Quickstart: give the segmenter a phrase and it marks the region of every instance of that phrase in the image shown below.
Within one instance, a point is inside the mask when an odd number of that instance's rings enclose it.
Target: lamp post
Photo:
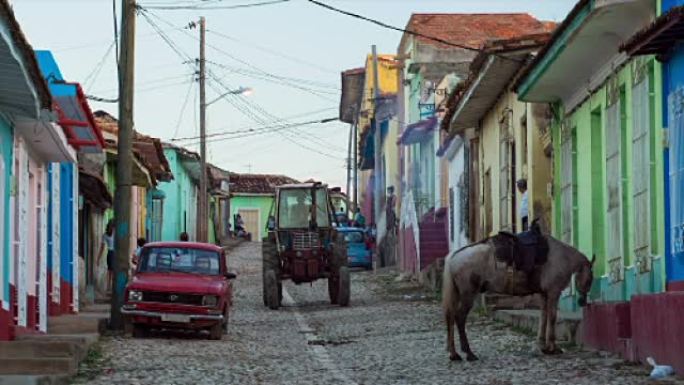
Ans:
[[[209,207],[207,167],[206,150],[206,111],[207,107],[229,95],[249,95],[253,93],[252,89],[248,87],[241,87],[235,90],[230,90],[220,95],[214,99],[208,102],[204,102],[204,96],[200,106],[201,113],[200,115],[201,121],[200,150],[200,194],[199,199],[200,209],[198,215],[198,240],[201,242],[208,242],[208,219]]]

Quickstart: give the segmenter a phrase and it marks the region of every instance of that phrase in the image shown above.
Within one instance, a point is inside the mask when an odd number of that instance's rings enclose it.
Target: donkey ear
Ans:
[[[596,261],[596,257],[594,253],[592,256],[591,262],[590,260],[590,264],[592,267],[595,261]]]

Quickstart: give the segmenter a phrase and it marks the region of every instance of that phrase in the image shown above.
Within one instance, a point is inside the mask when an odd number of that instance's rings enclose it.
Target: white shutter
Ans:
[[[561,229],[560,237],[563,242],[571,245],[573,241],[573,177],[572,134],[571,130],[565,123],[561,128],[561,206]]]
[[[610,271],[611,280],[615,282],[623,279],[622,240],[622,192],[621,145],[621,132],[620,101],[618,100],[606,109],[606,130],[605,135],[606,141],[606,175],[608,195],[607,204],[607,221],[606,226],[608,230],[606,253]]]
[[[500,124],[500,141],[499,164],[499,230],[512,231],[511,218],[510,219],[512,197],[511,184],[511,171],[510,120],[507,114]]]
[[[52,214],[52,254],[50,257],[52,260],[52,302],[59,304],[60,300],[61,263],[60,256],[61,243],[60,218],[61,218],[60,211],[60,193],[61,189],[60,166],[57,162],[51,165],[52,169],[52,188],[51,192],[52,196],[52,204],[51,208]]]
[[[39,291],[38,295],[39,317],[39,330],[43,332],[47,332],[47,317],[48,313],[47,308],[47,289],[47,237],[47,195],[48,175],[46,165],[42,164],[39,170],[39,180],[38,199],[40,204],[39,211],[39,225],[38,227],[40,232],[38,238],[40,242],[38,246],[39,250],[39,259],[40,263],[39,270]]]
[[[27,302],[28,250],[28,203],[29,199],[28,195],[29,187],[28,157],[22,141],[19,139],[16,151],[16,155],[19,161],[19,166],[17,171],[18,217],[16,232],[16,240],[18,244],[18,262],[17,280],[16,284],[18,296],[18,325],[23,327],[27,326]]]
[[[632,94],[633,120],[633,136],[632,140],[633,148],[633,189],[634,211],[634,252],[640,272],[650,271],[650,229],[651,225],[650,204],[651,200],[650,181],[650,114],[649,81],[646,75],[642,81],[634,86]]]

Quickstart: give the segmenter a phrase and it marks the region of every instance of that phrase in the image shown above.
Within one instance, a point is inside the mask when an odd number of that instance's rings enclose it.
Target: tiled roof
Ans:
[[[297,180],[283,175],[261,174],[246,174],[230,173],[231,193],[265,194],[275,194],[275,187],[286,184],[299,183]]]
[[[163,152],[162,144],[160,140],[134,131],[133,140],[133,147],[135,156],[139,159],[150,172],[156,180],[167,181],[173,179],[169,163]],[[101,130],[114,135],[118,134],[118,120],[103,110],[99,110],[94,113],[96,123]],[[107,139],[107,148],[116,148],[116,143]]]
[[[488,40],[513,38],[519,35],[550,32],[555,28],[555,22],[541,21],[526,13],[512,13],[508,14],[413,14],[405,29],[444,40],[454,44],[464,45],[473,48],[478,48]],[[417,40],[422,43],[429,44],[449,49],[449,46],[421,36],[416,36]]]

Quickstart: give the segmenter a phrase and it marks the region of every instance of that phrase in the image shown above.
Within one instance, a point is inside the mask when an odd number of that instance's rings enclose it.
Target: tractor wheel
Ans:
[[[271,270],[267,270],[264,274],[264,279],[263,284],[266,302],[266,306],[273,310],[277,310],[279,308],[280,304],[278,286],[278,281],[276,277],[275,271]]]
[[[338,304],[339,286],[339,276],[336,274],[332,274],[328,279],[328,289],[329,293],[330,301],[332,305]]]
[[[336,271],[343,266],[347,266],[347,246],[344,240],[344,235],[341,233],[337,233],[336,236],[333,247],[333,263],[332,270]]]
[[[349,267],[344,266],[339,269],[338,288],[338,295],[337,297],[339,305],[345,307],[349,305],[350,299],[350,276]]]
[[[268,238],[264,238],[264,242],[262,244],[262,279],[265,283],[265,276],[266,272],[270,270],[275,271],[276,275],[276,279],[279,275],[280,265],[277,253],[277,247],[274,240],[271,240],[269,236]],[[265,306],[268,306],[267,297],[266,287],[264,285],[263,296],[263,301]]]

